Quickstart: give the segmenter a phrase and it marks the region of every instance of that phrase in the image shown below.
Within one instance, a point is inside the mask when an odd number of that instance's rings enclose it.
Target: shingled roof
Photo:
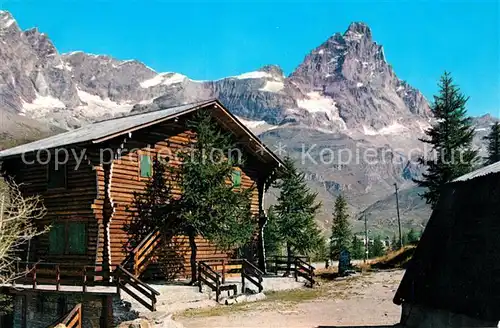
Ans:
[[[22,154],[33,152],[42,149],[52,149],[76,145],[96,144],[118,136],[134,132],[141,129],[197,110],[203,108],[210,108],[222,112],[226,118],[224,125],[241,139],[245,139],[247,146],[263,160],[266,162],[274,162],[279,165],[282,164],[281,160],[272,152],[242,123],[233,115],[216,99],[215,99],[162,109],[156,111],[121,117],[93,123],[77,129],[59,134],[5,150],[0,152],[0,160],[5,158],[18,156]]]

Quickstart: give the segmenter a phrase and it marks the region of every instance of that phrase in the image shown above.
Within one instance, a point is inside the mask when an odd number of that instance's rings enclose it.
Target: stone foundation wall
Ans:
[[[23,315],[26,315],[26,328],[45,328],[56,321],[71,310],[77,303],[82,303],[83,328],[99,328],[103,309],[103,296],[75,294],[49,293],[30,293],[22,295],[16,295],[14,302],[14,328],[22,328]],[[26,312],[25,312],[23,303],[26,303]]]
[[[401,323],[404,327],[411,328],[420,328],[437,327],[441,328],[470,327],[493,327],[497,328],[498,322],[489,322],[470,317],[462,314],[453,313],[445,310],[429,308],[419,305],[407,303],[403,303],[402,308]]]

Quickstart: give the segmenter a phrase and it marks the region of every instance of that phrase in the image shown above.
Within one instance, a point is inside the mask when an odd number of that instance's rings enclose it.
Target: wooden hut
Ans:
[[[432,214],[412,259],[394,297],[394,303],[402,305],[401,323],[409,327],[497,327],[500,317],[500,163],[496,163],[465,175],[447,184],[435,209]]]
[[[133,250],[126,248],[130,238],[124,227],[131,219],[132,214],[128,209],[133,205],[134,193],[143,191],[152,169],[152,161],[155,156],[166,156],[186,147],[195,139],[195,133],[185,125],[196,111],[205,110],[209,112],[222,129],[230,133],[246,159],[243,165],[234,168],[234,181],[242,188],[253,188],[251,199],[251,210],[259,225],[253,261],[264,265],[264,255],[262,233],[265,222],[264,207],[265,182],[283,164],[262,142],[216,99],[108,120],[88,125],[78,129],[9,149],[0,152],[3,176],[13,178],[22,188],[24,195],[40,195],[48,212],[41,224],[51,225],[50,232],[37,238],[22,257],[23,262],[36,263],[39,271],[36,280],[41,277],[42,266],[50,264],[57,274],[57,279],[65,279],[73,269],[81,284],[81,271],[85,271],[84,278],[98,276],[108,280],[117,266],[127,267],[127,261],[136,259],[135,276],[139,276],[149,263],[145,257],[159,235],[152,233]],[[198,260],[207,260],[215,258],[226,258],[230,255],[202,238],[197,238]],[[184,269],[179,275],[190,274],[188,241],[178,236],[177,241],[181,258],[185,258]],[[60,157],[65,153],[69,155],[68,162],[61,163]],[[38,285],[34,279],[33,290]],[[53,160],[59,154],[59,162]]]

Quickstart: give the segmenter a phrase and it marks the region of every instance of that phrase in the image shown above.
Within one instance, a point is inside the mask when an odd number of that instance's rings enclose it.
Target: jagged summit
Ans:
[[[370,39],[372,38],[372,34],[371,30],[368,25],[363,22],[352,22],[344,34],[344,36],[348,36],[353,34],[357,34],[357,35],[366,37],[366,38]]]
[[[279,65],[275,65],[271,64],[272,65],[266,65],[257,70],[260,71],[270,73],[271,75],[279,77],[283,77],[284,75],[284,73],[282,69]]]
[[[0,74],[10,87],[0,89],[0,97],[8,100],[8,109],[35,118],[46,120],[66,128],[70,128],[92,121],[126,113],[132,110],[152,110],[159,106],[171,106],[215,97],[220,99],[239,116],[275,125],[281,122],[291,122],[333,132],[350,130],[365,131],[365,127],[375,130],[392,125],[395,117],[401,120],[409,120],[412,115],[425,116],[427,105],[424,97],[409,85],[401,82],[385,59],[382,48],[372,40],[372,32],[364,22],[352,22],[343,34],[337,33],[308,54],[303,61],[287,78],[279,65],[266,65],[256,70],[214,81],[197,81],[177,72],[159,73],[136,60],[119,60],[110,55],[94,55],[79,51],[60,55],[48,36],[42,33],[36,28],[17,33],[0,33],[0,40],[9,45],[0,56]],[[15,21],[9,12],[2,11],[0,15],[0,26],[11,26]]]
[[[0,10],[0,29],[5,29],[9,28],[14,25],[15,26],[17,26],[17,22],[16,21],[13,17],[10,12],[6,11]]]

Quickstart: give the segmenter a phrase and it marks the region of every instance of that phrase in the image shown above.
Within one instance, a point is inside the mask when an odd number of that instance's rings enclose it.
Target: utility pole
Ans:
[[[398,192],[398,188],[397,183],[394,183],[395,189],[396,202],[397,214],[398,223],[399,235],[399,245],[400,249],[403,248],[402,233],[400,216],[399,209],[399,203]]]
[[[366,263],[368,258],[369,251],[368,246],[368,235],[367,224],[367,220],[366,213],[363,213],[364,217],[364,221],[365,235],[365,250],[364,263]]]

